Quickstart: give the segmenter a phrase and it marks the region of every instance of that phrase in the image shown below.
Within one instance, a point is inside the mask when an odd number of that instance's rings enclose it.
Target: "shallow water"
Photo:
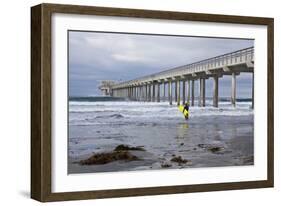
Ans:
[[[138,170],[153,169],[166,169],[165,164],[171,168],[207,167],[249,165],[254,164],[253,151],[253,111],[250,107],[250,103],[245,102],[237,104],[237,108],[233,108],[229,103],[221,103],[218,109],[208,106],[204,108],[198,107],[190,107],[190,119],[186,121],[175,105],[171,106],[166,102],[156,103],[119,101],[93,102],[74,102],[70,102],[69,113],[69,173],[97,172]],[[146,152],[134,151],[133,153],[143,160],[128,162],[121,161],[114,162],[103,165],[84,166],[74,163],[72,163],[88,157],[95,153],[112,151],[116,146],[122,144],[133,146],[143,146]],[[180,156],[189,161],[183,165],[170,160],[176,156]]]

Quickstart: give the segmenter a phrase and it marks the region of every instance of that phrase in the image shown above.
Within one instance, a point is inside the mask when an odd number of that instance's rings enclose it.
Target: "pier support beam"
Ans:
[[[155,82],[153,82],[152,85],[152,101],[155,102]]]
[[[148,87],[146,83],[145,86],[145,101],[148,101]]]
[[[202,81],[201,83],[201,77],[198,81],[198,106],[201,107],[201,90],[202,84],[201,86]]]
[[[160,102],[160,84],[162,83],[158,82],[157,83],[157,102]]]
[[[178,80],[176,81],[177,87],[177,93],[176,91],[177,95],[177,105],[180,105],[180,92],[181,94],[180,89],[180,80]]]
[[[137,88],[138,87],[134,86],[134,99],[136,102],[137,94]]]
[[[168,92],[169,104],[172,105],[172,84],[171,80],[169,80],[168,85]]]
[[[214,76],[213,79],[214,80],[213,83],[213,105],[214,107],[218,107],[218,76]]]
[[[190,103],[190,80],[188,80],[187,83],[188,88],[187,89],[187,101],[189,105]]]
[[[202,106],[205,107],[206,105],[206,80],[204,79],[202,79]]]
[[[141,101],[142,95],[142,86],[140,84],[138,88],[139,88],[139,96],[138,100]]]
[[[142,85],[139,85],[139,96],[138,100],[141,101],[142,97]]]
[[[201,106],[205,107],[205,80],[204,78],[200,78],[199,93],[199,104],[200,108]]]
[[[182,81],[182,104],[185,104],[186,92],[186,82],[184,78]]]
[[[236,75],[233,71],[232,76],[231,91],[231,102],[234,107],[236,106]]]
[[[145,87],[142,83],[141,88],[141,101],[144,101],[144,95]]]
[[[254,109],[254,71],[252,74],[252,109]]]
[[[175,102],[177,102],[177,94],[178,96],[177,91],[177,82],[176,80],[174,84],[175,86]]]
[[[136,100],[139,101],[140,93],[140,87],[138,85],[136,88],[137,92],[136,95],[137,93]]]
[[[151,83],[149,83],[148,86],[148,100],[150,103],[151,99]]]
[[[143,101],[146,101],[146,84],[144,84],[143,87]]]
[[[191,106],[194,106],[194,88],[195,84],[194,86],[194,80],[192,80],[191,85]]]
[[[138,86],[138,101],[142,100],[141,99],[141,86]]]
[[[163,96],[163,101],[165,101],[165,97],[166,89],[166,84],[167,83],[163,82],[163,91],[162,98]]]

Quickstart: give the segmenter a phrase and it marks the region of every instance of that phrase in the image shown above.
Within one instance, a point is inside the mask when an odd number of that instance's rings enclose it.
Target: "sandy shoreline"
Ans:
[[[208,167],[254,165],[253,130],[253,115],[247,116],[238,116],[202,117],[198,117],[191,119],[187,122],[184,121],[168,124],[164,122],[158,124],[140,123],[122,124],[121,120],[118,125],[111,125],[100,127],[94,125],[86,126],[72,126],[73,131],[72,134],[84,134],[88,138],[70,139],[70,141],[78,141],[70,148],[70,152],[75,149],[84,144],[88,148],[84,151],[91,151],[82,155],[69,155],[68,171],[70,174],[79,173],[100,172],[129,171],[159,169],[191,168]],[[141,145],[146,151],[132,151],[132,153],[139,157],[141,160],[127,162],[125,161],[117,161],[101,165],[81,165],[76,162],[85,159],[96,153],[113,151],[118,144],[125,144],[136,147]],[[188,161],[187,163],[179,164],[170,160],[179,156]],[[90,136],[95,133],[95,137]],[[80,149],[83,149],[83,145]]]

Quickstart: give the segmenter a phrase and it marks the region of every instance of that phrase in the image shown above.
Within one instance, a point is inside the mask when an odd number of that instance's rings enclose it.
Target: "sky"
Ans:
[[[135,34],[115,33],[93,32],[69,31],[69,59],[69,96],[99,96],[102,92],[97,88],[102,80],[126,81],[165,70],[202,60],[233,51],[253,46],[255,40],[198,37],[180,36],[148,35]],[[237,77],[237,97],[251,97],[251,74],[242,74]],[[226,97],[230,96],[230,90],[231,82],[230,77],[225,76],[219,79],[219,96]],[[212,84],[211,80],[207,80],[206,95],[211,97]]]

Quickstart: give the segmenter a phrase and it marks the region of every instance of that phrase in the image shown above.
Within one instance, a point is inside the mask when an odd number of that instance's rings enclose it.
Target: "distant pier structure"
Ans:
[[[116,83],[115,81],[111,80],[105,80],[101,81],[101,83],[98,88],[101,90],[104,96],[113,96],[113,92],[112,88]]]
[[[218,108],[219,79],[225,75],[231,75],[231,92],[230,96],[232,105],[235,106],[236,102],[236,78],[240,73],[245,72],[252,73],[252,107],[254,107],[254,47],[250,47],[236,51],[200,61],[170,69],[157,73],[141,77],[131,80],[114,84],[111,88],[112,96],[117,97],[122,97],[137,101],[160,102],[160,95],[164,100],[168,100],[169,104],[172,105],[173,99],[178,104],[188,102],[193,106],[195,97],[194,92],[194,85],[197,80],[199,84],[199,88],[198,105],[204,107],[206,98],[205,92],[206,88],[205,80],[211,78],[213,79],[213,106]]]

